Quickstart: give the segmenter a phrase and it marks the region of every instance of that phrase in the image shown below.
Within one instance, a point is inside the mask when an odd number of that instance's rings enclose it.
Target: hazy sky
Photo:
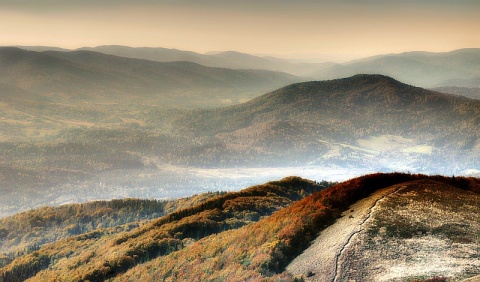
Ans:
[[[334,54],[367,55],[417,50],[444,51],[467,47],[480,47],[480,0],[290,0],[173,0],[167,1],[139,0],[135,1],[115,0],[0,0],[0,45],[44,45],[71,48],[112,44],[174,48],[199,52],[230,50],[261,54]]]

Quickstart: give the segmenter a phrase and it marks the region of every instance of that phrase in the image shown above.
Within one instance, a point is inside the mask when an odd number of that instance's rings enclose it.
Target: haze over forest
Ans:
[[[480,2],[475,0],[409,0],[233,1],[227,0],[123,1],[0,0],[0,243],[0,281],[220,281],[429,281],[458,281],[479,276],[480,111]]]
[[[1,131],[3,190],[21,200],[3,205],[2,211],[8,213],[34,206],[130,196],[159,198],[183,196],[202,191],[239,189],[249,185],[293,174],[315,179],[341,180],[367,172],[396,170],[429,173],[478,174],[477,158],[476,102],[411,88],[403,84],[474,98],[479,98],[480,76],[480,39],[476,35],[478,2],[474,1],[362,1],[307,1],[287,2],[186,1],[164,2],[138,1],[134,4],[123,1],[105,1],[100,4],[71,1],[4,1],[0,2],[3,30],[0,40],[0,49]],[[387,76],[358,77],[330,84],[303,84],[282,88],[293,83],[350,77],[359,74],[378,74]],[[359,97],[353,100],[338,91],[337,87]],[[351,82],[373,93],[367,94],[349,86]],[[277,89],[281,89],[240,106],[234,106]],[[406,93],[410,91],[422,93],[416,99]],[[381,112],[371,102],[382,106]]]
[[[1,48],[0,89],[2,93],[2,128],[0,139],[14,149],[20,141],[36,147],[41,141],[54,144],[72,142],[71,131],[78,137],[92,131],[104,130],[146,134],[152,138],[179,138],[188,143],[192,155],[200,145],[214,155],[236,154],[260,141],[238,141],[240,127],[230,128],[224,125],[225,131],[187,141],[184,128],[193,125],[179,124],[179,120],[193,119],[209,113],[183,113],[184,109],[205,109],[235,105],[296,82],[342,78],[360,74],[381,74],[410,85],[473,98],[479,97],[480,75],[478,70],[480,39],[476,34],[480,25],[478,1],[469,0],[451,1],[314,1],[194,1],[186,0],[171,2],[142,0],[131,3],[124,1],[104,1],[100,3],[49,0],[35,1],[1,0],[0,4]],[[337,146],[370,155],[372,146],[364,140],[383,143],[383,148],[420,152],[425,156],[435,155],[435,146],[424,140],[390,132],[355,137],[337,144],[320,136],[300,141],[323,152],[316,157],[344,155],[335,151]],[[278,167],[287,165],[298,174],[344,180],[349,177],[334,176],[348,168],[328,162],[323,163],[330,171],[318,176],[319,162],[295,157],[299,161],[264,159],[262,164],[252,162],[255,158],[273,150],[255,149],[257,156],[238,163],[247,166],[234,172],[214,170],[227,178],[213,189],[240,189],[242,184],[231,185],[231,180],[237,182],[259,166],[275,166],[275,175],[286,176]],[[306,125],[292,124],[293,120],[264,118],[263,130],[253,129],[246,116],[237,116],[238,121],[245,119],[245,131],[254,130],[269,138],[276,138],[276,130],[285,131],[277,122],[299,130]],[[455,165],[449,169],[423,168],[421,172],[457,174],[477,172],[477,166]],[[419,170],[410,158],[402,163],[386,160],[382,169]],[[38,159],[15,165],[16,169],[38,170],[46,160]],[[200,157],[184,163],[176,152],[162,165],[198,163]],[[214,160],[208,158],[200,162],[212,168],[233,167],[232,160],[216,164]],[[359,173],[378,170],[379,167],[357,166]],[[196,169],[188,173],[182,168],[174,167],[184,175],[191,173],[205,175]],[[477,148],[475,137],[471,137],[466,148]],[[142,163],[152,163],[151,155],[142,156]],[[335,109],[345,101],[332,101],[330,108]],[[283,107],[298,107],[293,99]],[[103,170],[94,169],[97,178]],[[459,156],[449,160],[458,163]],[[9,149],[2,152],[7,157]]]

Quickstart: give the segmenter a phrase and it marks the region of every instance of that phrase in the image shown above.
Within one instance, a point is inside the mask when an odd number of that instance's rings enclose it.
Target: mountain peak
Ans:
[[[400,99],[409,99],[413,98],[412,92],[424,91],[423,89],[411,86],[398,81],[388,76],[376,74],[358,74],[353,76],[344,78],[322,81],[313,81],[293,84],[280,89],[260,97],[252,101],[271,100],[278,102],[280,100],[284,103],[296,103],[299,101],[307,99],[312,102],[325,104],[329,103],[337,104],[338,101],[345,100],[348,102],[354,102],[359,99],[373,99],[379,102],[382,96],[385,100],[392,101],[392,96],[401,96]]]
[[[357,85],[357,84],[372,85],[384,84],[398,87],[405,86],[410,86],[397,80],[389,76],[378,74],[356,74],[356,75],[349,77],[338,79],[332,80],[335,81],[344,82],[348,84],[352,84]]]

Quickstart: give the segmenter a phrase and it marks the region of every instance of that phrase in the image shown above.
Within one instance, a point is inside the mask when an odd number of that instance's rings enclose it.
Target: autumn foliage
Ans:
[[[118,234],[108,230],[101,230],[68,239],[46,246],[35,252],[19,258],[0,270],[0,277],[8,281],[13,277],[31,278],[35,281],[64,280],[102,281],[108,279],[123,281],[265,281],[269,280],[288,281],[294,279],[283,271],[288,263],[306,249],[319,232],[334,222],[350,205],[380,189],[399,184],[417,180],[428,179],[478,193],[480,189],[480,179],[471,178],[432,176],[395,173],[385,174],[377,173],[353,179],[324,189],[322,185],[294,177],[253,187],[237,192],[223,194],[191,207],[170,214],[131,231]]]
[[[249,224],[269,215],[273,212],[290,204],[294,201],[326,187],[328,183],[317,183],[296,177],[292,177],[249,188],[241,191],[222,194],[189,207],[172,212],[168,215],[152,221],[149,223],[127,232],[118,232],[119,228],[102,229],[65,239],[58,242],[42,247],[37,251],[17,258],[0,270],[0,278],[9,281],[21,281],[32,276],[36,279],[41,280],[69,279],[91,281],[100,281],[119,276],[132,267],[175,252],[184,248],[192,242],[205,237]],[[38,257],[43,258],[39,263]]]

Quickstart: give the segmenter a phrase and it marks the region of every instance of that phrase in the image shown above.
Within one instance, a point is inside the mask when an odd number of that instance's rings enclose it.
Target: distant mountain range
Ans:
[[[349,62],[340,64],[334,63],[296,63],[288,60],[271,57],[261,57],[232,51],[201,54],[194,52],[162,48],[137,48],[112,45],[114,46],[83,47],[77,50],[89,50],[118,56],[163,62],[186,61],[197,63],[205,66],[240,69],[261,69],[285,72],[298,76],[321,80],[348,77],[357,74],[380,74],[390,76],[405,83],[426,88],[445,86],[470,87],[480,87],[480,49],[476,48],[454,50],[450,52],[435,53],[431,52],[410,52],[394,54],[379,55]],[[49,50],[63,50],[55,47],[29,47],[21,47],[21,48],[44,51]]]
[[[262,57],[233,51],[215,52],[204,54],[188,51],[156,47],[132,47],[116,45],[105,45],[94,47],[84,47],[76,50],[85,50],[98,52],[123,57],[141,59],[160,62],[164,62],[187,61],[211,67],[229,68],[236,69],[260,69],[284,72],[290,73],[297,76],[307,76],[311,73],[320,69],[334,65],[333,63],[298,63],[283,59],[272,57]],[[36,51],[46,51],[50,50],[67,52],[72,50],[63,49],[54,47],[36,46],[20,46],[21,49]]]
[[[364,74],[381,74],[390,76],[405,83],[421,87],[459,86],[462,87],[480,87],[480,49],[476,49],[463,49],[442,53],[420,52],[410,52],[398,54],[376,56],[343,64],[339,64],[316,72],[311,74],[312,77],[323,80],[349,76],[361,73]]]
[[[430,89],[432,90],[450,94],[459,95],[470,98],[475,99],[480,99],[480,88],[476,87],[476,88],[461,87],[451,86],[447,86],[443,87],[439,87]]]
[[[238,70],[207,67],[191,62],[171,62],[165,63],[107,55],[101,53],[89,51],[76,51],[70,52],[48,51],[39,52],[22,50],[17,48],[6,47],[0,49],[0,83],[23,91],[37,94],[49,99],[53,102],[73,102],[77,101],[100,102],[130,102],[134,100],[173,106],[216,106],[235,103],[247,100],[268,91],[302,79],[285,73],[262,70]]]

